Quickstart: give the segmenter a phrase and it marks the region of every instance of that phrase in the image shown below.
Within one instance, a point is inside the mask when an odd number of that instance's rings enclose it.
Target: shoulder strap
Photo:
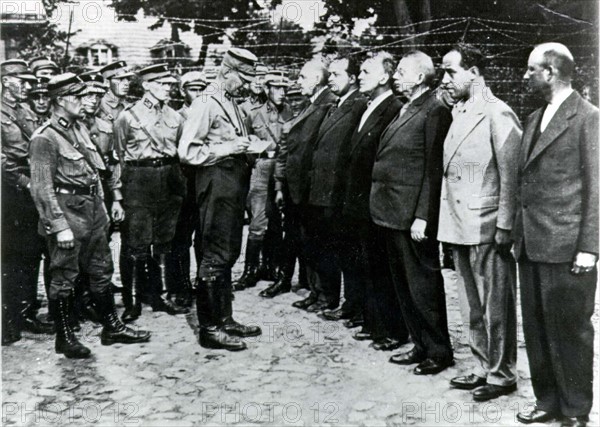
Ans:
[[[273,140],[274,143],[277,144],[280,142],[275,137],[273,133],[269,127],[269,125],[265,120],[262,114],[259,113],[260,118],[263,123],[264,124],[267,131]]]
[[[223,105],[216,97],[212,96],[211,97],[220,107],[224,113],[227,117],[228,120],[236,130],[236,134],[239,136],[242,136],[242,131],[236,126],[234,121]]]
[[[88,158],[87,153],[81,150],[80,146],[81,144],[72,141],[72,139],[64,132],[58,128],[50,122],[48,124],[50,128],[51,128],[58,133],[70,143],[72,147],[78,151],[81,154],[88,165],[92,170],[98,173],[98,169]]]
[[[139,123],[142,130],[150,140],[154,142],[155,144],[160,145],[152,136],[142,123],[133,109],[129,109],[128,111],[138,123]]]

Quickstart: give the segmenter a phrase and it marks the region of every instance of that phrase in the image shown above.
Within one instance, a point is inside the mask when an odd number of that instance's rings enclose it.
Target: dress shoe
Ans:
[[[260,292],[259,295],[264,298],[273,298],[276,296],[289,292],[291,288],[289,282],[278,281],[276,282]]]
[[[454,361],[451,359],[447,361],[437,361],[431,358],[427,358],[414,368],[413,373],[416,375],[433,375],[438,373],[444,370],[449,367],[454,365]]]
[[[21,322],[21,326],[22,330],[35,334],[47,334],[51,335],[55,333],[55,328],[53,324],[49,324],[41,321],[36,318],[33,314],[31,317],[24,317]]]
[[[352,337],[354,339],[359,341],[372,340],[373,338],[371,332],[370,332],[363,329],[360,331],[355,333]]]
[[[310,294],[307,298],[297,301],[293,303],[292,304],[293,307],[301,309],[305,309],[316,302],[317,298],[311,295]]]
[[[344,321],[343,324],[345,327],[350,329],[365,325],[364,324],[364,320],[361,314],[356,316],[350,319]]]
[[[333,303],[327,303],[322,301],[318,301],[307,307],[306,308],[306,312],[317,313],[321,312],[324,310],[331,310],[336,309],[337,305]]]
[[[342,308],[338,308],[334,310],[325,310],[319,315],[326,320],[336,321],[341,320],[346,320],[350,319],[354,317],[353,313],[347,311]]]
[[[463,390],[472,390],[487,384],[487,380],[474,374],[469,375],[456,377],[450,380],[451,387]]]
[[[424,355],[420,353],[413,348],[413,349],[407,352],[394,355],[393,354],[389,360],[389,362],[400,365],[408,365],[420,363],[426,359]]]
[[[172,302],[173,301],[166,300],[159,296],[158,296],[153,300],[152,308],[154,312],[165,312],[170,315],[187,314],[191,311],[187,308],[179,306]]]
[[[396,349],[400,347],[403,343],[402,343],[398,340],[390,338],[383,338],[385,339],[378,340],[372,343],[369,347],[376,349],[374,350],[383,351],[391,351]]]
[[[586,416],[568,417],[563,417],[561,420],[561,427],[586,427],[588,422],[589,422],[589,416],[585,415]]]
[[[517,390],[517,385],[513,384],[508,386],[500,386],[492,384],[487,384],[476,388],[473,392],[473,399],[476,401],[487,401],[505,395],[512,393]]]
[[[544,411],[534,406],[531,411],[525,411],[519,412],[516,416],[517,420],[522,423],[526,424],[535,423],[543,423],[554,420],[556,418],[556,414]]]

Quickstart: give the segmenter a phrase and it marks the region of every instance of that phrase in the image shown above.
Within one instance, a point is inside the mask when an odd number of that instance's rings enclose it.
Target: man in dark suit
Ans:
[[[360,64],[352,57],[335,59],[328,67],[329,73],[328,85],[331,91],[339,97],[339,101],[330,108],[320,127],[313,149],[311,167],[309,178],[310,184],[306,217],[306,252],[311,255],[313,264],[323,293],[319,295],[319,300],[306,309],[310,312],[317,312],[325,309],[323,316],[329,320],[348,319],[361,310],[362,299],[357,289],[357,280],[344,272],[345,302],[343,308],[337,309],[340,301],[340,252],[343,234],[340,219],[344,189],[344,171],[347,166],[347,157],[352,133],[366,107],[367,100],[358,90],[357,80]]]
[[[363,62],[359,76],[359,91],[369,97],[369,104],[361,117],[350,142],[350,153],[346,168],[346,186],[344,198],[343,221],[346,231],[345,252],[342,256],[346,271],[351,271],[354,276],[362,280],[365,294],[363,310],[364,323],[362,331],[355,334],[353,338],[361,340],[373,339],[372,347],[378,350],[393,350],[408,340],[408,334],[401,315],[388,272],[383,245],[376,235],[369,211],[369,196],[371,188],[371,174],[380,137],[383,131],[400,110],[401,103],[392,93],[392,79],[396,66],[392,56],[385,52],[381,52]]]
[[[276,192],[275,201],[278,206],[286,206],[284,211],[288,241],[295,242],[291,246],[301,248],[301,252],[305,253],[302,247],[299,224],[306,218],[303,213],[308,199],[309,181],[309,172],[313,146],[318,134],[319,127],[331,105],[337,101],[337,97],[327,88],[328,73],[326,65],[321,61],[314,59],[305,64],[301,70],[298,81],[302,89],[302,94],[310,98],[310,105],[296,118],[285,124],[275,168],[275,186]],[[310,273],[309,284],[312,293],[305,299],[293,303],[295,307],[304,309],[317,302],[320,291],[317,283]],[[296,234],[293,239],[289,232]],[[284,250],[294,250],[292,247]]]
[[[438,99],[430,87],[435,77],[435,71],[432,59],[422,52],[414,51],[403,56],[394,75],[394,83],[398,92],[407,97],[408,101],[383,133],[378,149],[374,167],[370,209],[372,217],[385,242],[390,271],[404,319],[414,344],[413,349],[407,353],[392,356],[391,362],[403,365],[420,363],[414,370],[415,374],[434,374],[443,370],[453,363],[453,354],[448,333],[444,286],[440,268],[437,232],[443,163],[443,143],[452,119],[449,109]]]
[[[519,413],[516,418],[522,423],[543,422],[563,416],[562,426],[586,426],[593,401],[593,382],[594,330],[590,319],[593,314],[597,279],[598,239],[598,110],[570,88],[574,67],[573,55],[563,44],[547,43],[536,47],[530,55],[525,77],[531,89],[545,99],[546,105],[532,114],[527,120],[518,166],[518,203],[513,234],[520,275],[523,326],[536,404],[530,410]]]

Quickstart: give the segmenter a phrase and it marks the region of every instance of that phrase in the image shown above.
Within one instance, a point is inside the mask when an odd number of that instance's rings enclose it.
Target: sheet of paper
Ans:
[[[247,152],[251,154],[259,154],[263,152],[271,145],[271,141],[266,140],[254,139],[254,137],[251,141]]]

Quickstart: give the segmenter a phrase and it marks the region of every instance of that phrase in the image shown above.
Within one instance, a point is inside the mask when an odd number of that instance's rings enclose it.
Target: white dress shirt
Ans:
[[[344,101],[346,101],[355,91],[356,93],[356,89],[355,89],[348,91],[346,94],[339,98],[337,105],[338,109],[342,105]]]
[[[572,87],[567,89],[556,94],[553,100],[549,103],[547,105],[544,111],[540,124],[540,132],[544,132],[549,123],[557,111],[565,100],[570,96],[573,91]]]
[[[315,101],[318,97],[326,88],[327,87],[322,87],[310,97],[310,102],[311,104],[315,102]]]
[[[393,95],[392,91],[391,89],[381,94],[373,100],[369,102],[368,106],[362,116],[358,129],[359,133],[368,118],[372,113],[384,100]]]

